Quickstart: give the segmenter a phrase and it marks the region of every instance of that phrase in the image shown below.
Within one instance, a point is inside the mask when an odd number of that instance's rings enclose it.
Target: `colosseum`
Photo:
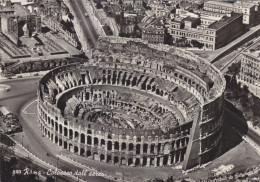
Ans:
[[[83,64],[78,63],[57,67],[45,75],[39,82],[38,95],[38,120],[40,129],[48,138],[58,145],[69,151],[96,161],[118,165],[146,167],[159,166],[170,166],[179,163],[186,170],[210,161],[219,156],[222,144],[223,106],[224,100],[223,94],[225,87],[225,79],[219,70],[205,60],[189,52],[165,45],[152,45],[138,39],[132,39],[109,37],[100,37],[89,59]]]

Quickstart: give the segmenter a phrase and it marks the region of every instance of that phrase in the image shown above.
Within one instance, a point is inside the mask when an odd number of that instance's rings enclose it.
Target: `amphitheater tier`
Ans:
[[[159,46],[150,45],[141,41],[109,37],[101,37],[98,42],[91,58],[83,64],[73,64],[59,67],[46,74],[39,83],[38,96],[38,117],[39,125],[43,133],[50,138],[53,142],[67,150],[97,161],[120,165],[137,166],[158,166],[173,165],[179,162],[183,163],[183,169],[191,168],[214,159],[219,155],[221,147],[223,112],[223,93],[225,86],[224,78],[216,68],[204,60],[184,51],[166,46]]]

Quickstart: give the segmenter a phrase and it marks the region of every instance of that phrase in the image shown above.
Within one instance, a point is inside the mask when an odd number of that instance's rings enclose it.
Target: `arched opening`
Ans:
[[[128,160],[128,166],[132,166],[133,164],[133,160],[134,159],[130,158]]]
[[[119,142],[116,141],[114,144],[114,148],[115,150],[119,150]]]
[[[79,132],[75,131],[75,136],[74,136],[76,140],[78,137],[78,133]]]
[[[92,141],[91,136],[87,136],[87,144],[91,145],[92,143]]]
[[[80,155],[83,156],[84,156],[85,151],[82,147],[80,150]]]
[[[123,142],[121,148],[121,150],[126,150],[126,143]]]
[[[85,144],[85,134],[82,133],[81,136],[81,143],[84,144]]]
[[[136,154],[140,154],[140,144],[137,144],[136,147]]]
[[[59,139],[59,146],[62,146],[62,139]]]
[[[103,139],[101,139],[101,146],[105,145],[105,140]]]
[[[55,143],[58,143],[58,138],[59,137],[55,136]]]
[[[141,159],[137,158],[136,157],[135,166],[139,166],[140,164],[140,160]]]
[[[102,161],[102,163],[105,159],[105,158],[104,154],[101,154],[100,157],[100,161]]]
[[[76,145],[74,148],[74,153],[77,153],[78,151],[78,147]]]
[[[68,142],[64,141],[64,149],[67,149],[67,143]]]
[[[73,137],[73,133],[72,129],[69,129],[69,138],[72,139]]]
[[[73,147],[71,143],[69,145],[69,151],[72,151],[73,148],[71,147]]]
[[[164,166],[167,165],[168,161],[168,156],[164,156],[163,159],[163,164]]]
[[[150,158],[150,166],[153,166],[154,164],[154,158]]]
[[[151,144],[151,151],[150,151],[153,155],[154,152],[155,144]]]
[[[117,156],[115,156],[114,159],[114,164],[118,164],[119,160]]]
[[[112,142],[110,141],[108,141],[107,148],[107,150],[112,150]]]
[[[147,153],[148,149],[148,144],[144,144],[143,147],[143,153]]]
[[[132,151],[133,149],[133,144],[131,142],[129,145],[129,151]]]
[[[96,136],[94,139],[94,145],[98,145],[98,138]]]
[[[111,155],[107,155],[107,163],[111,163]]]
[[[91,151],[87,151],[87,157],[90,157],[91,155]]]
[[[146,166],[147,164],[147,157],[143,157],[143,166]]]

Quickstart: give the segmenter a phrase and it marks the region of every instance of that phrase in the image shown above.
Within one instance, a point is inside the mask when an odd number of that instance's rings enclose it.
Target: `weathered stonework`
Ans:
[[[216,68],[206,61],[190,53],[172,47],[151,45],[138,40],[109,37],[103,37],[98,40],[96,48],[92,53],[92,58],[84,64],[73,64],[59,67],[51,71],[42,78],[39,84],[38,95],[38,121],[42,132],[54,142],[66,149],[97,161],[120,165],[137,166],[158,166],[173,165],[183,161],[183,169],[188,169],[212,160],[218,156],[221,148],[222,125],[223,115],[223,94],[225,87],[225,81],[223,76]]]

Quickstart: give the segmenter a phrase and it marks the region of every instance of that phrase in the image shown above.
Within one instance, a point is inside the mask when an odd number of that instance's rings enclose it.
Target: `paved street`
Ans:
[[[81,32],[82,30],[85,40],[87,40],[91,46],[91,47],[95,45],[96,39],[97,41],[98,36],[94,27],[94,26],[91,21],[87,12],[87,7],[85,7],[84,3],[80,0],[74,1],[76,0],[69,0],[69,2],[71,6],[73,9],[74,14],[75,18],[77,18],[80,24]]]

